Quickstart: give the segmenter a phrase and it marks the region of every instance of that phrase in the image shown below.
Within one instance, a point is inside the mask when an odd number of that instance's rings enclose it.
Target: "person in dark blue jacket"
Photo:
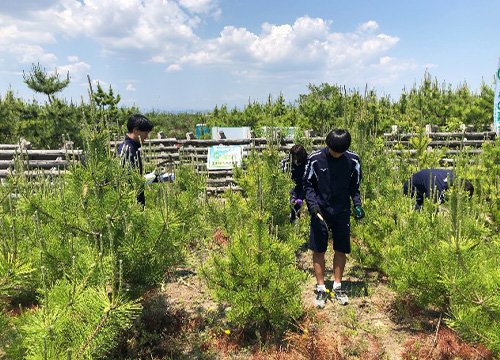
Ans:
[[[303,183],[308,208],[311,214],[309,248],[313,253],[313,265],[317,282],[315,302],[316,306],[321,308],[325,306],[327,297],[324,279],[325,273],[325,253],[327,249],[329,231],[332,231],[334,254],[334,277],[333,292],[338,302],[344,305],[348,303],[348,297],[341,284],[347,257],[351,250],[350,241],[350,225],[351,199],[353,203],[355,219],[360,220],[365,216],[362,209],[359,189],[362,175],[360,158],[357,154],[348,150],[351,143],[351,136],[347,130],[335,129],[326,136],[326,147],[309,155],[304,174]]]
[[[141,153],[141,148],[142,144],[148,137],[153,128],[152,122],[146,116],[139,114],[134,114],[129,117],[127,124],[127,133],[123,142],[117,147],[117,155],[123,159],[124,164],[128,164],[132,169],[136,169],[142,177],[143,173],[143,163]],[[138,202],[145,206],[145,199],[144,190],[142,187],[137,196]]]
[[[423,169],[413,174],[410,179],[403,184],[403,193],[412,197],[415,196],[416,200],[415,210],[419,210],[422,206],[425,198],[429,198],[436,202],[443,203],[445,199],[445,192],[453,185],[455,178],[453,171],[445,169]],[[470,197],[473,195],[474,189],[473,185],[467,180],[463,180],[462,183],[464,190],[468,192]]]
[[[305,149],[302,145],[296,144],[291,147],[288,157],[282,160],[282,170],[284,171],[290,171],[291,178],[295,185],[290,192],[290,204],[291,208],[290,215],[290,223],[292,223],[300,216],[300,212],[305,196],[303,188],[303,176],[308,155]],[[290,166],[289,170],[288,170],[288,166]]]

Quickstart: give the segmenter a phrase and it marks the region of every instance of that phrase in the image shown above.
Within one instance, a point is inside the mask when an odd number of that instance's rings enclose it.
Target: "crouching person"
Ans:
[[[419,210],[423,205],[425,197],[431,200],[440,204],[444,203],[446,191],[452,186],[455,181],[455,177],[452,170],[442,169],[423,169],[413,174],[408,181],[403,184],[403,193],[412,197],[415,196],[416,199],[415,210]],[[473,185],[467,180],[461,180],[460,183],[464,190],[469,193],[469,197],[473,197],[474,189]]]

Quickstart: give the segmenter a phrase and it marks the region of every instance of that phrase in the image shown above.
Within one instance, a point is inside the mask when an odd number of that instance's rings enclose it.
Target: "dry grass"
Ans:
[[[429,360],[452,360],[456,359],[469,360],[488,360],[493,359],[492,353],[483,346],[473,346],[463,342],[451,329],[441,326],[435,334],[429,333],[421,333],[409,339],[405,344],[405,350],[401,357],[406,360],[420,359]]]

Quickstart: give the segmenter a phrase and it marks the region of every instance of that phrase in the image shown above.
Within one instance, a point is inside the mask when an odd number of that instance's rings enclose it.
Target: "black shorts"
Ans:
[[[309,249],[315,252],[326,252],[327,248],[329,231],[332,231],[333,245],[334,250],[347,254],[351,252],[350,239],[350,214],[349,211],[337,214],[330,218],[325,218],[326,224],[315,215],[311,215],[310,230]]]

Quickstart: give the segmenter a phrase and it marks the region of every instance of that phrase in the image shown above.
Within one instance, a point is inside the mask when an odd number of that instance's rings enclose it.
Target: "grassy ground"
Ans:
[[[263,339],[228,328],[224,321],[224,309],[214,302],[205,286],[195,271],[203,260],[200,253],[192,253],[185,267],[176,269],[160,289],[147,294],[144,299],[144,311],[137,325],[123,337],[123,341],[111,356],[115,358],[150,359],[318,359],[492,359],[492,355],[481,346],[474,347],[463,342],[444,325],[443,314],[429,310],[423,311],[412,306],[410,300],[398,299],[387,283],[387,279],[379,273],[362,267],[349,259],[343,283],[350,295],[350,304],[343,306],[330,300],[324,309],[314,309],[313,304],[315,282],[312,266],[311,255],[306,249],[297,254],[297,265],[310,275],[303,289],[303,300],[306,310],[305,314],[281,340]],[[331,260],[334,255],[328,250],[326,257]],[[330,261],[327,277],[332,278]],[[331,280],[326,286],[331,288]]]

